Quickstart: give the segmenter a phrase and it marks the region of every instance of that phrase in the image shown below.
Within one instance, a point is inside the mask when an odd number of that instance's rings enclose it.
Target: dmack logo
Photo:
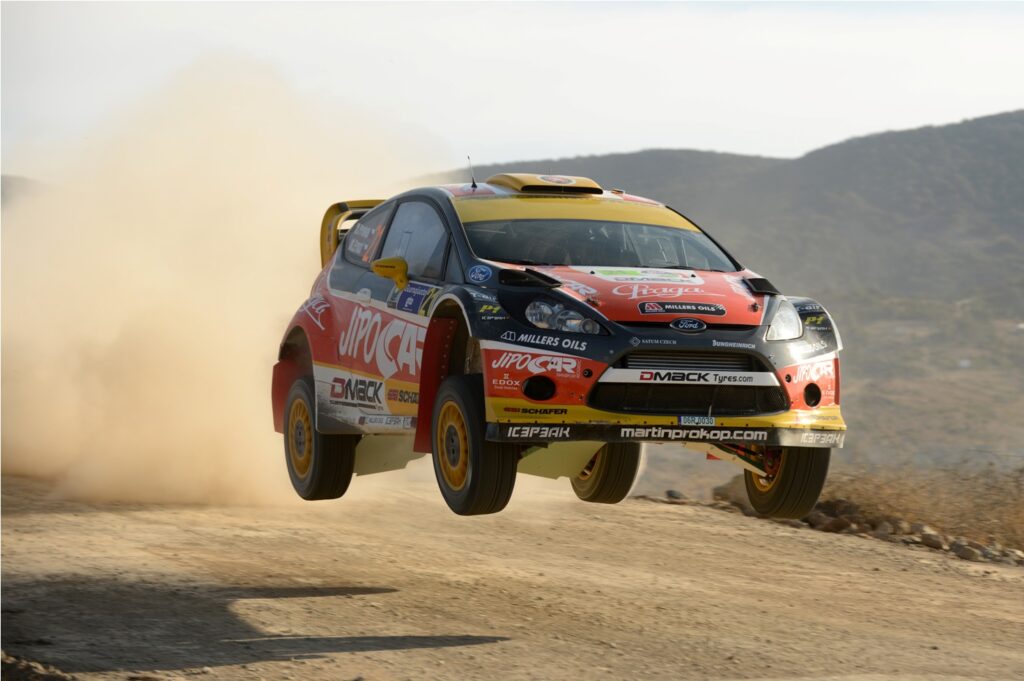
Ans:
[[[492,369],[506,369],[511,368],[521,370],[527,370],[535,374],[547,371],[576,376],[579,370],[579,361],[570,357],[547,355],[538,355],[516,352],[506,352],[492,362]]]
[[[834,364],[832,360],[827,360],[801,365],[797,368],[796,382],[811,381],[817,381],[824,377],[831,378],[835,378]]]
[[[426,328],[393,317],[385,326],[380,312],[365,308],[358,308],[353,315],[349,328],[340,334],[338,350],[340,357],[352,357],[369,366],[375,365],[381,376],[387,379],[402,369],[415,376],[421,364],[422,358],[422,347],[426,333]]]
[[[639,380],[645,382],[651,381],[656,382],[691,382],[710,383],[709,372],[690,371],[692,372],[676,371],[640,371]]]
[[[383,383],[369,379],[340,378],[336,376],[331,383],[331,398],[341,400],[347,403],[359,406],[367,406],[376,407],[382,404],[381,393]]]

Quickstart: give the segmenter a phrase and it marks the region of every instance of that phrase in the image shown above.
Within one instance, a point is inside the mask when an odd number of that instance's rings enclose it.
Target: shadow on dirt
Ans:
[[[3,650],[53,664],[67,672],[135,670],[165,670],[321,657],[325,654],[477,645],[508,640],[504,637],[460,635],[412,636],[351,635],[345,636],[306,635],[290,630],[282,634],[268,634],[242,619],[230,606],[243,599],[330,598],[330,613],[344,615],[346,623],[359,622],[359,600],[398,591],[389,587],[242,587],[224,588],[206,585],[184,585],[67,578],[51,581],[3,582]],[[321,633],[325,625],[310,613],[302,618]]]

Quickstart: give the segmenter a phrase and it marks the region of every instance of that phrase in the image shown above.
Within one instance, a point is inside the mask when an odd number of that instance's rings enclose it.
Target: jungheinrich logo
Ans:
[[[708,327],[703,321],[695,318],[684,318],[686,317],[674,320],[670,323],[670,327],[678,331],[686,333],[691,333],[702,332]]]

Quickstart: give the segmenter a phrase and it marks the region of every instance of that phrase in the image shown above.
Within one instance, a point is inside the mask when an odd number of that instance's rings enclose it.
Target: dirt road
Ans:
[[[46,662],[81,678],[342,679],[852,679],[1019,678],[1024,670],[1024,570],[1008,566],[971,564],[938,554],[863,538],[802,530],[702,507],[670,506],[634,500],[610,508],[576,502],[565,481],[519,489],[506,513],[468,520],[450,514],[421,466],[393,485],[353,483],[352,497],[335,502],[251,508],[87,504],[56,500],[46,484],[9,477],[3,481],[3,646],[7,652]]]

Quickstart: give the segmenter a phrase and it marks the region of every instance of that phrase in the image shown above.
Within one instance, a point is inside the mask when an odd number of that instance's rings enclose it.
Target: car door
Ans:
[[[440,212],[429,199],[406,199],[398,205],[377,258],[402,257],[407,261],[409,284],[400,292],[392,280],[367,271],[358,281],[358,288],[371,298],[364,306],[372,311],[367,333],[374,335],[373,359],[358,368],[372,370],[375,379],[383,381],[384,413],[394,418],[372,418],[363,420],[365,426],[379,426],[386,430],[396,427],[412,429],[417,411],[422,355],[430,306],[440,290],[450,238],[449,229]]]

